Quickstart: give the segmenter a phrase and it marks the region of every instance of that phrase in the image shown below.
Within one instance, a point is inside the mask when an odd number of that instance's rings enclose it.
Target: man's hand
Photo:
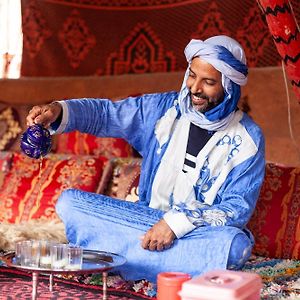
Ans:
[[[35,106],[31,109],[26,119],[28,127],[29,126],[36,124],[40,124],[47,128],[52,123],[57,119],[60,114],[62,110],[62,106],[59,103],[55,102],[50,104],[45,105]]]
[[[152,251],[156,250],[159,251],[170,248],[173,242],[176,237],[174,233],[165,221],[166,220],[162,219],[160,221],[153,225],[153,227],[149,229],[146,233],[142,238],[142,246],[144,249],[148,249]]]

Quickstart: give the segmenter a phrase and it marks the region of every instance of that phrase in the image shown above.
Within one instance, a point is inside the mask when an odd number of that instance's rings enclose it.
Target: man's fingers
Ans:
[[[164,220],[160,220],[160,221],[153,225],[144,235],[141,243],[143,248],[146,249],[153,251],[155,250],[160,251],[167,249],[171,247],[175,238],[175,234],[173,232]]]
[[[42,114],[36,117],[35,122],[41,124],[46,127],[50,127],[48,126],[53,122],[55,118],[52,111],[48,109],[45,109]]]
[[[161,251],[166,250],[170,248],[171,248],[172,244],[172,243],[165,244],[162,242],[158,243],[157,241],[153,241],[155,242],[150,242],[149,245],[148,249],[152,251],[156,251],[154,250]]]
[[[47,114],[49,114],[46,105],[45,107],[39,106],[34,106],[29,112],[29,113],[26,119],[27,121],[27,125],[30,126],[34,124],[40,124],[44,125],[45,121],[47,118],[48,117]]]
[[[165,248],[164,244],[162,243],[158,243],[160,244],[157,244],[156,250],[159,251],[163,251]]]
[[[26,119],[28,127],[34,124],[41,124],[46,127],[49,127],[50,124],[55,121],[61,112],[62,108],[60,104],[56,102],[53,102],[53,103],[45,105],[39,106],[34,106],[30,111]]]
[[[29,112],[29,113],[26,119],[28,127],[29,126],[30,126],[36,123],[35,122],[36,117],[40,115],[42,111],[42,108],[39,106],[34,106]]]
[[[169,242],[165,242],[163,241],[159,242],[156,240],[151,240],[151,239],[147,237],[144,237],[143,241],[142,239],[142,247],[145,249],[149,249],[147,250],[153,251],[157,250],[158,251],[162,251],[171,248],[173,241]]]
[[[171,248],[171,247],[173,243],[174,242],[169,242],[171,243],[165,243],[164,248],[164,249],[168,249]]]
[[[141,246],[145,249],[148,249],[149,248],[150,238],[148,234],[145,234],[141,244],[143,245]]]
[[[158,244],[156,240],[152,241],[149,243],[149,245],[148,249],[152,251],[156,250],[158,248]]]

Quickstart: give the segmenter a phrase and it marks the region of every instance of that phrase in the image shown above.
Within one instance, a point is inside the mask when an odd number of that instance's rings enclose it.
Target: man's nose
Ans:
[[[191,88],[191,93],[195,94],[196,93],[202,93],[203,91],[203,87],[201,82],[196,80],[192,85]]]

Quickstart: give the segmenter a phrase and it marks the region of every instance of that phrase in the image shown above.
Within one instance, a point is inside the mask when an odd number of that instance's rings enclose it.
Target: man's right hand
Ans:
[[[45,105],[34,106],[29,112],[29,113],[26,119],[28,127],[29,126],[36,124],[40,124],[47,128],[58,118],[62,110],[62,105],[57,102],[53,102],[53,103]]]

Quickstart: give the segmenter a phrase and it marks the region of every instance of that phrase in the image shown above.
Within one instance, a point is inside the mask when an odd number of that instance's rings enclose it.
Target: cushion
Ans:
[[[107,164],[103,173],[102,184],[100,188],[99,192],[114,198],[116,198],[128,201],[135,202],[139,199],[138,196],[138,187],[140,174],[141,164],[142,160],[138,158],[117,158],[110,160],[108,164]]]
[[[0,191],[0,222],[20,223],[34,219],[43,219],[47,220],[58,219],[55,210],[55,204],[62,191],[69,188],[75,188],[90,192],[96,192],[102,174],[104,162],[107,160],[103,157],[50,154],[41,160],[35,160],[27,157],[20,153],[15,153],[13,159],[11,168],[4,180],[2,188]]]
[[[28,106],[9,106],[6,104],[0,102],[0,151],[9,150],[19,150],[19,141],[21,133],[25,130],[26,126],[25,121],[29,108]]]
[[[3,184],[4,179],[8,172],[11,166],[13,154],[12,152],[0,151],[0,191]]]
[[[65,133],[55,136],[55,146],[53,150],[56,153],[78,154],[81,155],[100,155],[108,158],[119,157],[129,157],[133,154],[131,146],[124,140],[119,138],[101,138],[88,134],[76,131],[68,133]]]
[[[293,258],[300,259],[300,182],[300,168],[283,166],[278,164],[270,163],[266,163],[266,173],[258,201],[257,206],[249,224],[250,229],[254,235],[256,243],[253,252],[257,255],[266,256],[276,258]]]

